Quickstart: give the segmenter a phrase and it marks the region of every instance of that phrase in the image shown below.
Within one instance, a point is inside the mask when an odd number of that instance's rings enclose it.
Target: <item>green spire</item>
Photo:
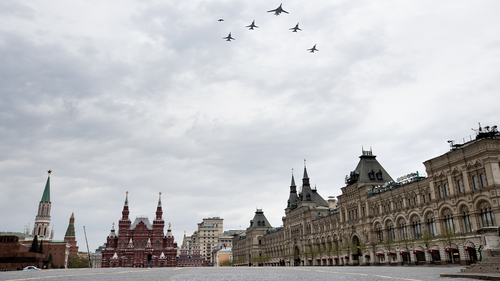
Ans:
[[[65,238],[71,237],[75,237],[74,219],[74,210],[71,216],[69,223],[65,236]]]
[[[50,202],[50,178],[51,170],[49,170],[48,173],[49,174],[47,180],[45,187],[44,192],[41,199],[41,202]]]

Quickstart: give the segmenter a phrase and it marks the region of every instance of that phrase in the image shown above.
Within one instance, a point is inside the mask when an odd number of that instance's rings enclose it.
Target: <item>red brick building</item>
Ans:
[[[61,268],[66,268],[71,249],[76,248],[75,255],[78,248],[76,245],[76,239],[74,234],[74,215],[71,216],[67,234],[64,240],[54,240],[54,229],[50,230],[51,212],[50,187],[50,176],[51,172],[50,169],[42,197],[39,203],[38,210],[32,232],[28,226],[25,233],[15,232],[4,232],[0,233],[0,270],[15,270],[30,265],[35,265],[41,268],[50,268],[52,264],[56,267]],[[40,247],[43,247],[43,253],[28,252],[36,235]],[[52,261],[49,260],[50,256],[52,256]]]
[[[177,251],[177,243],[174,242],[174,237],[171,232],[170,224],[166,234],[164,232],[165,223],[162,217],[161,192],[160,194],[156,211],[156,216],[152,224],[147,217],[143,216],[136,217],[133,224],[129,218],[128,193],[127,192],[121,218],[118,224],[118,233],[114,228],[114,222],[110,233],[107,239],[106,248],[102,252],[102,267],[146,267],[148,263],[148,255],[151,254],[151,267],[177,267],[176,255]]]

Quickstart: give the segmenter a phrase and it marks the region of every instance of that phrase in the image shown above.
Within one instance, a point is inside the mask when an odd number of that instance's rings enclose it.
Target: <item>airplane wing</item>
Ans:
[[[275,12],[279,9],[273,9],[275,10],[266,11],[269,12]]]
[[[290,13],[282,9],[282,12],[289,14]]]

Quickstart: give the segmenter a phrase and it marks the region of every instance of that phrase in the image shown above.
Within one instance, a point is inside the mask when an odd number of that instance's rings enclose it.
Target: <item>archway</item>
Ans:
[[[353,261],[352,265],[359,265],[361,264],[360,259],[362,257],[362,253],[361,251],[359,238],[355,235],[354,235],[352,239],[353,251],[352,255]]]
[[[300,266],[300,252],[298,246],[295,246],[294,251],[294,266]]]

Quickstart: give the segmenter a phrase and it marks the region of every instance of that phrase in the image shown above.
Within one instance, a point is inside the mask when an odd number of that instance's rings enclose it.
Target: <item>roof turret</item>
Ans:
[[[259,228],[272,228],[271,224],[269,223],[262,210],[263,209],[256,209],[256,211],[253,220],[250,221],[250,227]]]
[[[376,160],[376,156],[374,156],[371,147],[369,151],[362,150],[362,154],[355,170],[350,172],[350,174],[346,176],[345,182],[348,185],[358,182],[361,183],[373,183],[382,184],[386,182],[393,181],[392,177],[387,173],[380,163]]]

